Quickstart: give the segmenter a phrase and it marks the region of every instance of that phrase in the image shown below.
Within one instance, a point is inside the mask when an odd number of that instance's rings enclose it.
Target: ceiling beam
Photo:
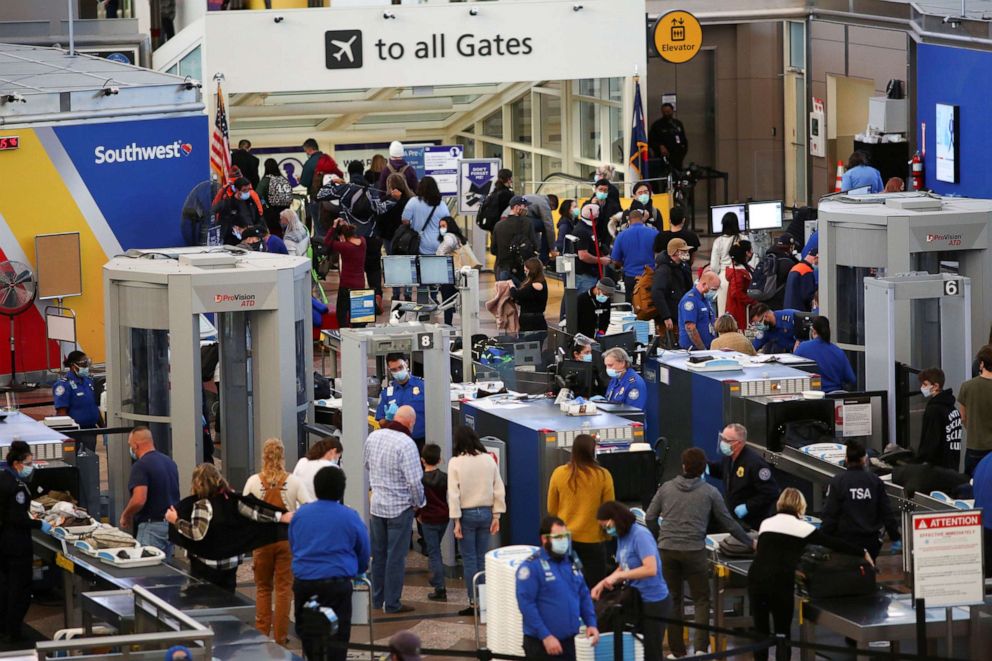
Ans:
[[[347,101],[325,103],[310,103],[271,105],[237,106],[231,108],[231,119],[299,118],[310,117],[325,118],[331,115],[338,116],[342,120],[351,115],[355,115],[355,121],[368,114],[395,113],[425,111],[437,111],[452,110],[454,105],[450,98],[427,98],[423,99]]]
[[[384,106],[391,108],[399,104],[409,103],[411,101],[447,101],[446,107],[436,109],[449,109],[454,106],[450,98],[420,99],[407,101],[394,99],[400,92],[402,88],[391,87],[389,88],[380,88],[369,96],[369,103],[374,107],[370,110],[366,110],[355,107],[344,115],[335,119],[327,119],[317,127],[322,130],[342,130],[348,128],[371,112],[382,111]],[[426,106],[429,104],[417,104],[412,107]]]

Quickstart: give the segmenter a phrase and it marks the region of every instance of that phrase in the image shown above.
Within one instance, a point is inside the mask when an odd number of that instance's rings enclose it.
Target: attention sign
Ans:
[[[984,595],[982,510],[967,510],[958,512],[914,514],[912,518],[913,585],[915,599],[925,599],[927,607],[948,607],[983,603]]]

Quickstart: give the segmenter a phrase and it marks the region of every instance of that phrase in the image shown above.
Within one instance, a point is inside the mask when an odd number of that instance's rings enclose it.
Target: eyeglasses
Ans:
[[[725,436],[724,434],[720,433],[718,436],[718,440],[722,442],[733,443],[737,442],[740,440],[735,438]]]

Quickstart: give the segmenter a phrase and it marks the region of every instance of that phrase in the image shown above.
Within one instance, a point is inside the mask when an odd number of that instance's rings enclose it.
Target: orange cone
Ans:
[[[837,166],[835,186],[835,192],[841,192],[842,188],[842,177],[845,171],[842,161],[838,161]]]

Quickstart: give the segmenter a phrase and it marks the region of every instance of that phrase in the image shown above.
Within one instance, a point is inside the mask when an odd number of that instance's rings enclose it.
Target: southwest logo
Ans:
[[[193,148],[191,144],[182,142],[177,140],[171,143],[147,146],[132,143],[126,146],[109,148],[102,145],[96,147],[94,151],[95,164],[136,162],[136,161],[162,160],[186,157],[191,154]]]

